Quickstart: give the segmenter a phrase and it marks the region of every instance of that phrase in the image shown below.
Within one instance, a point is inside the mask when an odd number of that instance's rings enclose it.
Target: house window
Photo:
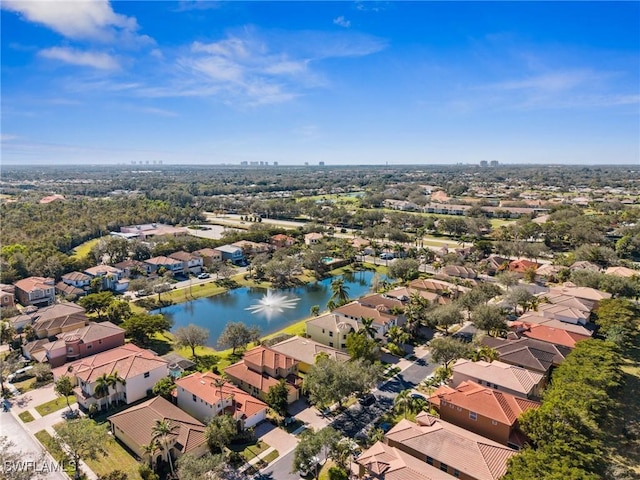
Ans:
[[[444,472],[447,472],[448,470],[448,465],[444,464],[445,463],[440,463],[440,470]]]
[[[145,372],[144,374],[144,378],[149,378],[150,376],[150,372]]]
[[[102,339],[99,339],[98,342],[98,344],[102,344]]]
[[[462,408],[461,407],[457,407],[457,411],[462,411]]]
[[[453,475],[455,478],[459,478],[460,477],[460,473],[459,470],[455,469],[454,468]]]
[[[331,337],[333,337],[333,333],[335,332],[331,331],[329,333],[330,338]]]
[[[68,351],[69,354],[72,354],[74,352],[73,348],[69,348]]]
[[[469,414],[469,418],[472,420],[477,421],[477,413],[475,412],[471,412],[470,410]]]
[[[325,329],[322,329],[322,333],[324,334],[325,333]]]
[[[496,426],[497,424],[498,426],[498,422],[494,420],[492,420],[492,425]]]
[[[192,400],[195,402],[197,402],[196,395],[194,394],[192,394]]]
[[[92,348],[92,344],[88,344],[87,346],[87,350],[91,349]]]
[[[334,346],[333,342],[329,342],[329,346],[332,347]]]
[[[433,465],[434,461],[432,457],[428,456],[426,458],[426,463],[430,465]]]
[[[454,407],[454,405],[453,404],[449,404],[449,406],[452,410]]]
[[[444,400],[442,400],[441,403],[442,406],[446,406],[447,404],[448,403]]]
[[[341,348],[344,349],[346,348],[346,344],[342,343],[344,344],[341,344]]]
[[[346,333],[344,336],[343,334],[343,338],[345,341],[347,337]]]

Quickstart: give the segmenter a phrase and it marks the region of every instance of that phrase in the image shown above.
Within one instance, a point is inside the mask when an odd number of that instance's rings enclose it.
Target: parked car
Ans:
[[[316,474],[321,468],[323,463],[318,456],[313,456],[300,468],[299,472],[303,477],[312,476],[313,474],[314,478]]]
[[[389,260],[394,259],[394,254],[392,253],[385,252],[380,254],[380,258],[385,260]]]
[[[210,274],[205,272],[204,273],[200,273],[197,277],[199,279],[206,279],[210,278]]]
[[[17,371],[13,373],[9,375],[8,374],[7,381],[11,383],[15,381],[15,380],[19,380],[26,376],[33,368],[33,366],[26,366],[26,367],[16,370]]]

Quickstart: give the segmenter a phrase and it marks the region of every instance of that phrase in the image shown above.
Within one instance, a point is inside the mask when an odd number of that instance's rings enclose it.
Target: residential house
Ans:
[[[66,363],[124,345],[125,341],[125,330],[107,321],[99,323],[92,322],[87,325],[74,330],[59,334],[53,339],[49,338],[47,343],[43,343],[38,340],[30,342],[22,347],[24,355],[28,358],[42,362],[48,362],[53,369]],[[29,345],[35,342],[35,346]]]
[[[222,259],[224,261],[229,261],[235,265],[243,265],[246,263],[242,249],[239,247],[231,245],[224,245],[214,249],[221,253]]]
[[[169,257],[180,261],[182,264],[182,271],[185,275],[192,274],[197,274],[201,273],[203,268],[204,262],[202,257],[185,251],[180,251],[172,253]]]
[[[149,350],[143,349],[132,344],[125,345],[93,355],[53,369],[54,382],[63,376],[68,376],[75,387],[74,391],[77,401],[83,408],[88,409],[91,404],[96,404],[101,408],[105,408],[108,403],[119,402],[130,404],[144,398],[150,394],[153,387],[159,380],[168,376],[168,362]],[[98,379],[101,375],[116,376],[120,379],[115,386],[109,387],[109,394],[105,397],[96,397],[96,386]]]
[[[416,423],[403,419],[385,435],[385,443],[389,446],[404,452],[456,478],[464,480],[498,480],[506,473],[508,459],[517,453],[517,451],[424,412],[416,416]]]
[[[61,281],[55,285],[55,289],[57,294],[62,296],[69,301],[73,301],[82,296],[86,295],[88,291],[67,284]]]
[[[88,322],[85,309],[77,304],[69,302],[65,302],[40,309],[32,315],[33,321],[33,327],[37,337],[42,338],[52,337],[61,333],[65,333],[85,326]]]
[[[145,263],[137,260],[128,259],[121,262],[114,264],[114,266],[122,271],[123,278],[130,278],[135,277],[137,272],[147,275],[151,273],[152,269],[151,265]]]
[[[576,261],[568,268],[572,271],[576,271],[583,270],[594,272],[600,272],[601,270],[600,266],[588,261]]]
[[[238,247],[242,250],[244,256],[254,255],[264,253],[269,253],[271,250],[271,245],[266,243],[262,243],[245,240],[240,240],[242,241],[235,242],[230,245]]]
[[[508,270],[509,266],[510,259],[508,258],[492,254],[486,259],[480,263],[485,266],[487,274],[493,276],[503,271]]]
[[[32,323],[33,319],[32,315],[26,314],[22,314],[6,319],[6,322],[10,323],[17,332],[22,332],[24,328]]]
[[[538,312],[527,312],[519,317],[516,322],[520,322],[528,324],[536,324],[543,325],[557,329],[565,330],[583,336],[592,337],[596,327],[590,323],[583,325],[576,323],[577,324],[562,321],[555,318],[541,316],[536,313]]]
[[[451,303],[451,299],[447,296],[443,296],[439,294],[426,290],[422,290],[405,287],[397,287],[392,290],[386,292],[385,295],[388,297],[399,299],[404,304],[406,304],[414,294],[419,296],[427,300],[433,304],[439,304],[441,305]]]
[[[277,234],[270,237],[270,242],[276,249],[287,248],[293,246],[296,242],[294,238],[290,236],[283,234]]]
[[[78,288],[84,290],[89,288],[91,281],[93,277],[83,272],[74,271],[63,275],[61,280],[64,284]]]
[[[581,299],[573,296],[557,293],[546,292],[548,293],[539,294],[538,296],[541,302],[555,305],[559,305],[576,309],[589,315],[594,308],[595,302],[590,300]]]
[[[511,324],[512,331],[518,336],[546,342],[551,344],[573,348],[578,341],[592,338],[588,335],[583,335],[543,324],[538,324],[516,321]]]
[[[523,259],[519,259],[509,262],[509,271],[518,274],[518,276],[523,277],[526,272],[532,268],[535,272],[541,266],[538,263]]]
[[[556,319],[564,322],[573,324],[586,325],[589,320],[590,313],[579,308],[573,308],[573,307],[561,304],[543,304],[538,306],[537,313],[541,317]]]
[[[536,271],[536,281],[539,282],[551,281],[555,281],[560,271],[566,268],[560,265],[542,264]]]
[[[181,356],[173,352],[160,356],[168,362],[169,374],[172,378],[176,379],[179,378],[189,370],[193,369],[196,365],[196,363]]]
[[[351,244],[355,249],[356,251],[366,255],[370,255],[374,254],[374,250],[371,247],[371,242],[368,240],[360,237],[356,237],[350,240]]]
[[[171,455],[172,462],[178,459],[185,454],[190,454],[198,458],[209,451],[205,435],[206,428],[204,424],[162,397],[156,397],[108,417],[110,429],[114,436],[139,458],[154,466],[158,465],[162,461],[168,461],[167,455]],[[167,437],[165,445],[150,454],[144,449],[154,441],[156,423],[167,421],[171,427],[171,432]]]
[[[175,274],[183,273],[183,262],[177,259],[165,256],[156,256],[158,257],[153,257],[144,261],[144,263],[148,265],[151,273],[157,272],[161,268],[162,268]]]
[[[102,281],[102,290],[113,290],[119,292],[123,292],[127,290],[128,286],[128,282],[123,275],[123,271],[115,267],[108,265],[99,265],[85,270],[84,273],[94,278],[100,278]]]
[[[138,238],[142,240],[147,240],[161,236],[172,236],[174,237],[188,235],[190,231],[184,227],[176,227],[163,224],[154,223],[152,224],[137,225],[121,227],[120,233],[129,234],[131,238]]]
[[[324,237],[323,233],[312,232],[311,233],[307,233],[304,238],[304,241],[306,245],[315,245],[321,242]]]
[[[0,308],[12,307],[16,306],[15,305],[15,285],[0,284]]]
[[[344,351],[346,350],[346,340],[349,333],[360,331],[361,326],[358,321],[335,313],[328,313],[306,321],[306,333],[311,339],[324,345]]]
[[[53,194],[48,196],[42,197],[39,201],[40,204],[48,204],[57,201],[64,201],[65,199],[66,198],[62,195],[58,194]]]
[[[597,305],[600,300],[611,298],[611,294],[603,291],[588,287],[578,287],[568,281],[561,286],[551,288],[549,293],[559,293],[575,297],[584,300],[591,300],[594,304],[594,308],[597,308]]]
[[[384,302],[375,306],[361,303],[360,301],[354,301],[335,309],[332,313],[340,315],[349,319],[355,320],[361,323],[364,318],[369,318],[373,320],[373,327],[377,330],[376,338],[382,341],[386,341],[386,334],[392,326],[402,326],[406,320],[402,314],[396,314],[384,303],[388,303],[392,300],[401,304],[398,300],[393,299],[389,299],[389,302]]]
[[[636,277],[640,276],[640,271],[621,266],[616,266],[612,267],[608,267],[604,273],[608,275],[613,275],[628,278]]]
[[[452,476],[431,465],[427,465],[424,461],[406,453],[396,448],[391,447],[380,441],[378,441],[368,449],[360,454],[356,460],[359,470],[358,478],[385,480],[451,480]]]
[[[39,307],[51,305],[55,302],[55,280],[52,278],[37,277],[33,276],[18,281],[14,283],[15,289],[15,294],[20,304],[26,307],[32,305]]]
[[[562,346],[558,346],[545,342],[533,339],[526,338],[518,338],[512,333],[508,339],[486,336],[481,339],[480,343],[497,351],[499,355],[499,361],[544,374],[548,380],[551,368],[559,366],[570,352],[572,348]]]
[[[241,428],[246,429],[254,426],[266,419],[267,404],[249,394],[227,381],[223,381],[222,377],[211,372],[196,372],[176,380],[176,393],[177,403],[179,407],[201,421],[208,422],[211,418],[226,413],[231,414],[240,424]]]
[[[450,265],[444,267],[440,269],[440,273],[447,276],[460,278],[467,279],[474,279],[478,277],[477,273],[474,269],[467,267],[455,265]]]
[[[409,289],[424,290],[432,292],[444,297],[452,298],[456,298],[460,295],[469,291],[469,288],[444,281],[435,279],[415,279],[409,283]]]
[[[314,365],[319,354],[324,354],[333,360],[346,361],[350,359],[349,355],[334,348],[332,348],[308,338],[298,336],[294,336],[290,338],[270,346],[270,348],[282,354],[295,359],[298,363],[298,370],[302,373],[307,373],[312,365]]]
[[[452,386],[456,387],[465,381],[472,381],[523,398],[539,398],[545,383],[545,375],[499,361],[488,362],[481,360],[476,362],[466,359],[459,359],[453,366]]]
[[[214,264],[222,261],[222,253],[218,250],[210,248],[205,248],[192,252],[193,254],[201,257],[203,261],[203,265],[206,267],[210,267]]]
[[[540,403],[486,387],[471,381],[467,381],[459,384],[457,388],[446,386],[439,387],[429,398],[429,402],[434,406],[442,420],[450,423],[514,449],[520,449],[524,446],[526,438],[519,428],[518,419],[522,413],[530,409],[539,407]]]
[[[264,346],[259,346],[245,352],[242,360],[226,368],[225,373],[233,382],[243,390],[266,402],[268,390],[282,379],[285,379],[289,391],[288,402],[291,403],[299,399],[300,395],[301,380],[298,376],[298,363],[295,359]]]

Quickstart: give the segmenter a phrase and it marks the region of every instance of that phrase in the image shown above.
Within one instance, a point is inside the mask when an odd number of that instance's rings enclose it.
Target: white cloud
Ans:
[[[102,52],[94,52],[86,51],[65,47],[52,47],[47,49],[41,50],[38,54],[43,57],[54,60],[59,60],[72,65],[85,66],[103,70],[114,70],[120,68],[116,59],[110,55]]]
[[[147,43],[152,41],[149,37],[137,35],[138,25],[135,18],[115,13],[108,0],[85,0],[63,1],[50,0],[36,1],[14,0],[3,0],[2,8],[19,13],[26,20],[43,25],[57,32],[65,37],[73,39],[89,39],[103,41],[114,41],[118,39],[129,41],[134,40],[138,43]]]
[[[586,70],[573,70],[571,71],[563,71],[531,76],[523,79],[507,81],[494,84],[489,87],[493,88],[507,90],[524,90],[529,89],[534,90],[554,92],[569,90],[584,84],[602,79],[605,75],[596,73]]]
[[[346,20],[344,16],[340,16],[335,18],[334,17],[333,22],[334,24],[345,28],[349,28],[351,26],[351,22],[348,20]]]
[[[12,134],[0,134],[0,142],[9,142],[15,140],[20,139],[20,136]]]

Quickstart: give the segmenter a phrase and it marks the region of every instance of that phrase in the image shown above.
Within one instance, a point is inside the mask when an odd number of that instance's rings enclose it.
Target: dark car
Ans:
[[[360,397],[358,400],[359,403],[364,406],[368,406],[373,405],[376,401],[376,399],[374,395],[370,393],[369,393]]]

